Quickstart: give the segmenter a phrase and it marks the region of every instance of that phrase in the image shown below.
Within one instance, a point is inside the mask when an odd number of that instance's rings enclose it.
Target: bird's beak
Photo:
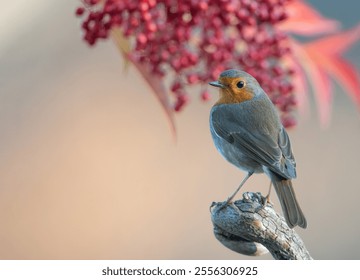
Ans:
[[[212,86],[223,88],[225,88],[225,85],[224,85],[217,81],[212,81],[214,82],[210,82],[208,83]]]

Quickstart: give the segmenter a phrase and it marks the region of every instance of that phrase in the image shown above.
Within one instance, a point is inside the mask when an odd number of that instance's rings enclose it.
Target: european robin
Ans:
[[[225,203],[230,203],[236,194],[253,173],[265,173],[270,179],[277,193],[287,223],[291,229],[297,225],[305,229],[307,225],[305,217],[297,201],[291,180],[296,178],[296,164],[292,151],[289,137],[280,120],[277,110],[255,78],[243,71],[231,69],[221,73],[218,81],[208,83],[219,88],[219,99],[212,108],[210,114],[210,128],[213,140],[217,150],[231,163],[248,173],[237,189],[228,199]]]

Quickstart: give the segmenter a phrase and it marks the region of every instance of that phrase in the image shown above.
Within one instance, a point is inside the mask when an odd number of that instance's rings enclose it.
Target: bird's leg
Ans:
[[[268,202],[269,204],[270,202],[270,197],[272,186],[272,182],[270,179],[270,183],[268,193],[264,198],[263,203],[264,208]]]
[[[246,176],[242,181],[238,187],[233,194],[229,197],[228,198],[225,203],[225,205],[226,205],[232,202],[233,199],[239,191],[244,184],[249,178],[253,173],[254,172],[248,172]]]

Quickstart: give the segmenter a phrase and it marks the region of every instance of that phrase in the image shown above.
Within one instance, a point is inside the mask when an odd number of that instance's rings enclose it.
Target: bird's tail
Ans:
[[[307,228],[307,222],[305,217],[297,201],[293,187],[290,179],[284,179],[280,178],[276,176],[271,176],[272,182],[275,188],[278,197],[281,204],[282,210],[286,221],[290,228],[292,228],[298,225],[303,228]]]

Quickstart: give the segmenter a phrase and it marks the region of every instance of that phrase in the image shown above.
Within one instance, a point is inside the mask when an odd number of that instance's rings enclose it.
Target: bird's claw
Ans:
[[[218,209],[219,210],[221,210],[228,206],[231,202],[231,200],[227,199],[227,200],[221,203]]]
[[[270,195],[268,195],[264,197],[262,195],[261,198],[262,208],[266,207],[267,204],[272,205],[271,201],[270,200]]]

